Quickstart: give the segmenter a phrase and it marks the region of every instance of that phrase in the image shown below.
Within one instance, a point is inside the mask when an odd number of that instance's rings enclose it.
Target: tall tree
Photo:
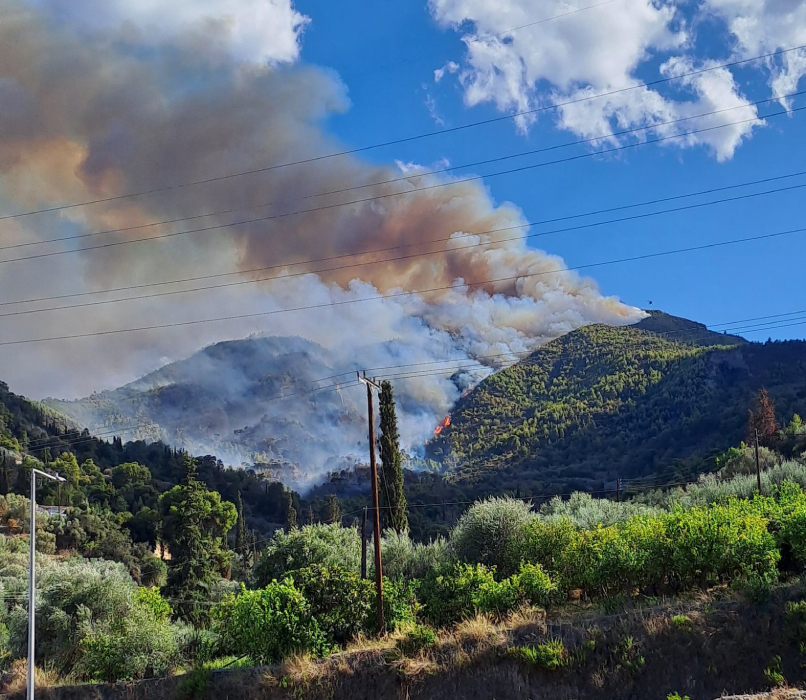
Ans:
[[[245,560],[247,553],[247,533],[243,509],[243,505],[240,490],[237,490],[235,504],[237,517],[236,524],[236,531],[235,548],[236,554]]]
[[[386,526],[400,533],[408,528],[401,453],[399,446],[399,438],[393,388],[391,382],[385,381],[381,383],[380,400],[380,431],[379,446],[381,465],[380,503]]]
[[[293,499],[292,495],[289,491],[287,494],[287,502],[286,517],[287,529],[289,532],[297,528],[297,511],[293,504]]]
[[[341,523],[341,519],[342,517],[340,505],[337,497],[333,494],[329,494],[326,499],[326,523]]]
[[[196,461],[188,455],[185,460],[185,474],[183,482],[162,495],[159,500],[161,519],[161,540],[169,547],[172,562],[167,585],[168,594],[182,602],[176,606],[182,616],[196,624],[206,622],[209,610],[208,605],[212,592],[220,577],[228,574],[230,565],[230,553],[224,549],[223,539],[236,521],[237,515],[235,506],[230,502],[222,501],[219,493],[207,490],[196,476]]]
[[[769,446],[774,439],[779,429],[775,413],[775,407],[773,402],[766,389],[762,387],[756,395],[753,409],[749,411],[748,420],[748,441],[750,445],[754,444],[757,430],[758,436],[759,444],[765,446]]]

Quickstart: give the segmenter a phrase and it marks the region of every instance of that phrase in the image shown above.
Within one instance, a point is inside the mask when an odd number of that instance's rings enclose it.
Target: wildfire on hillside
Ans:
[[[435,428],[434,433],[435,436],[441,434],[443,430],[451,424],[451,420],[450,416],[446,416],[442,423]]]

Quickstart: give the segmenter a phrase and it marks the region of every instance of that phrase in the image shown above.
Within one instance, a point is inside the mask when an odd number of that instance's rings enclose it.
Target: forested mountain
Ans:
[[[795,412],[806,413],[806,341],[755,343],[711,332],[689,321],[656,313],[634,326],[618,328],[597,325],[580,329],[546,345],[521,362],[486,379],[459,402],[451,415],[451,423],[427,445],[427,455],[442,462],[468,495],[516,490],[526,494],[595,490],[618,478],[632,478],[661,473],[667,480],[684,473],[712,468],[714,455],[739,442],[746,436],[747,412],[755,392],[764,385],[776,403],[779,419],[789,420]]]
[[[6,383],[0,382],[0,492],[27,493],[28,466],[31,459],[42,462],[51,469],[75,471],[72,485],[62,490],[61,499],[49,481],[41,486],[40,502],[66,505],[93,505],[134,520],[147,521],[153,514],[159,496],[183,479],[185,454],[161,442],[134,441],[125,443],[109,435],[102,441],[77,427],[69,418],[48,407],[10,392]],[[220,492],[223,498],[234,502],[240,493],[247,525],[260,533],[268,533],[285,524],[289,502],[301,510],[299,496],[278,483],[262,477],[251,470],[228,469],[214,456],[206,455],[198,458],[198,476],[210,489]],[[138,470],[135,485],[128,476],[121,481],[115,473],[122,465],[140,465],[146,471]],[[154,537],[151,533],[141,533],[147,538]]]
[[[97,430],[116,433],[130,440],[160,440],[193,453],[213,452],[228,464],[254,466],[295,486],[323,471],[342,468],[341,457],[349,454],[365,436],[365,415],[336,391],[310,393],[321,377],[334,374],[333,359],[321,346],[297,337],[257,337],[214,344],[184,360],[173,362],[123,387],[94,394],[78,401],[47,400],[47,404],[65,413],[84,426],[99,426]]]

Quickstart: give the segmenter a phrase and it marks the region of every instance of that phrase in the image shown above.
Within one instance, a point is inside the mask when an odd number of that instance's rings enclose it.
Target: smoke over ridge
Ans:
[[[265,281],[186,294],[0,319],[0,336],[6,339],[31,338],[252,313],[395,294],[383,300],[181,328],[0,348],[4,379],[22,392],[73,397],[116,386],[219,340],[250,335],[299,336],[324,347],[330,369],[388,366],[447,359],[478,360],[477,368],[457,377],[423,376],[397,381],[404,441],[421,443],[464,389],[489,371],[486,366],[524,355],[546,341],[590,322],[624,324],[638,321],[642,313],[600,293],[594,281],[566,270],[562,259],[526,246],[527,221],[514,203],[497,204],[479,180],[419,191],[451,178],[424,174],[418,166],[377,165],[353,156],[342,156],[192,187],[0,222],[2,246],[230,210],[236,211],[191,221],[8,251],[3,259],[218,225],[374,197],[381,199],[159,240],[0,265],[0,293],[9,301],[238,271],[241,278]],[[344,149],[321,126],[328,116],[350,108],[345,86],[333,72],[312,66],[275,67],[229,54],[219,24],[194,25],[194,36],[145,44],[136,32],[93,32],[60,20],[47,2],[0,1],[0,205],[4,214],[142,191],[275,164],[308,159]],[[327,268],[422,253],[435,254],[323,271]],[[323,468],[319,454],[299,458],[312,470]],[[328,263],[293,263],[350,254],[355,256]],[[445,288],[438,291],[401,297],[400,292]],[[53,304],[44,301],[12,309],[36,309]],[[358,187],[362,189],[323,196],[316,193]],[[131,293],[110,293],[92,299],[115,299]],[[167,289],[192,289],[197,285],[184,283]],[[255,422],[267,407],[255,405]],[[357,433],[344,438],[353,448]]]

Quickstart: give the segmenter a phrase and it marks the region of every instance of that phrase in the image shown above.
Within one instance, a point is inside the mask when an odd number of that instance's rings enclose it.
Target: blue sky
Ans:
[[[465,49],[456,31],[438,26],[425,4],[403,3],[324,2],[305,0],[297,3],[298,10],[313,18],[302,38],[302,60],[336,69],[349,90],[351,108],[343,115],[331,118],[327,124],[346,144],[359,146],[438,129],[426,103],[433,98],[436,112],[448,127],[498,116],[502,113],[489,104],[467,108],[457,81],[434,82],[434,71],[449,61],[461,61]],[[739,146],[732,158],[719,163],[706,148],[647,145],[619,153],[488,179],[485,183],[497,201],[511,200],[524,210],[527,220],[533,221],[744,182],[806,169],[806,116],[797,114],[775,117]],[[605,294],[615,294],[631,305],[656,308],[707,323],[718,323],[806,309],[806,233],[782,238],[590,270]],[[803,226],[803,189],[585,231],[549,235],[533,244],[563,256],[570,266],[743,237]],[[575,135],[557,128],[555,116],[548,112],[526,134],[518,133],[511,120],[370,152],[365,156],[384,163],[392,159],[430,164],[443,160],[459,164],[576,140]],[[713,19],[699,29],[698,50],[723,63],[732,58],[724,42],[725,26]],[[753,101],[768,98],[771,92],[759,70],[751,67],[735,70],[745,94]],[[746,334],[753,339],[806,337],[806,324]],[[577,146],[516,160],[517,164],[534,163],[590,150],[588,146]],[[584,23],[596,22],[596,15],[619,10],[612,4],[554,21]],[[511,167],[505,163],[476,169],[481,174]],[[782,111],[779,104],[765,104],[759,109],[762,114]],[[740,190],[747,193],[776,187],[772,185]],[[645,80],[658,77],[648,66]],[[536,2],[534,17],[544,16]],[[806,104],[801,96],[792,105]]]

